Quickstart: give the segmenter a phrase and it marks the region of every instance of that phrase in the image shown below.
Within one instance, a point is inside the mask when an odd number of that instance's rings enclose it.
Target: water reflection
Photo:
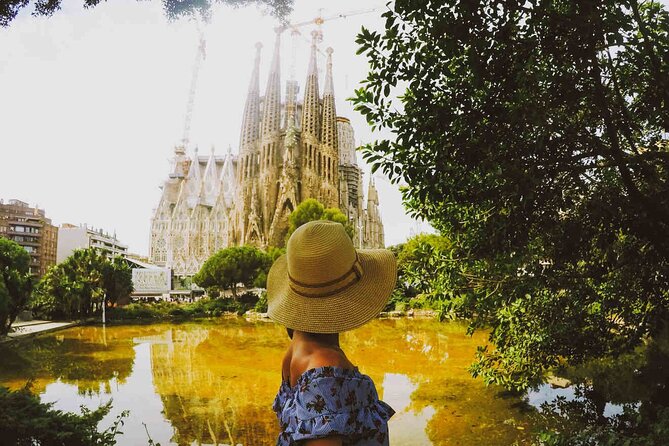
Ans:
[[[223,319],[214,322],[164,325],[97,327],[78,327],[23,344],[20,353],[13,355],[10,362],[0,365],[0,382],[11,387],[21,387],[29,377],[34,379],[34,389],[40,392],[44,401],[54,402],[57,408],[75,411],[82,404],[95,407],[113,398],[114,411],[104,420],[109,424],[118,412],[131,409],[120,444],[146,444],[145,422],[152,439],[163,444],[234,444],[253,445],[272,444],[278,431],[270,405],[280,381],[280,361],[288,341],[284,328],[266,322],[248,322],[238,319]],[[477,345],[485,342],[484,335],[465,336],[465,325],[424,320],[377,320],[364,327],[344,335],[342,343],[352,361],[373,378],[383,399],[395,408],[397,415],[390,420],[391,443],[395,445],[504,445],[527,442],[532,420],[519,398],[503,397],[499,390],[470,378],[466,370]]]
[[[669,422],[669,330],[664,331],[629,353],[613,358],[594,360],[578,367],[561,370],[560,374],[570,380],[574,384],[558,392],[544,386],[529,394],[530,402],[540,407],[546,420],[559,431],[572,437],[572,443],[577,436],[588,436],[590,444],[667,444],[666,434]]]

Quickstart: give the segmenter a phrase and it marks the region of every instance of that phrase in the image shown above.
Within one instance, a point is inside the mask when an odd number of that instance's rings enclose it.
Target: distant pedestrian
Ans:
[[[277,259],[269,272],[267,292],[269,317],[286,326],[292,340],[283,360],[281,385],[273,406],[279,420],[281,432],[277,441],[278,446],[302,445],[307,446],[385,446],[389,444],[387,422],[395,411],[379,398],[373,381],[350,362],[339,345],[339,333],[359,327],[374,318],[385,306],[396,282],[396,262],[393,254],[386,249],[356,250],[341,224],[327,221],[315,221],[303,225],[294,232],[288,241],[286,254]]]

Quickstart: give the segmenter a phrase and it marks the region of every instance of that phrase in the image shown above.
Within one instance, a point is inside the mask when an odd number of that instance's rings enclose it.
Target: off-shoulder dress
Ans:
[[[279,421],[281,431],[277,441],[277,446],[293,446],[304,440],[335,436],[342,436],[344,446],[389,446],[388,421],[395,412],[389,405],[380,400],[374,384],[370,377],[359,372],[358,368],[352,369],[327,366],[305,371],[299,378],[295,386],[291,386],[287,380],[283,379],[273,405]]]

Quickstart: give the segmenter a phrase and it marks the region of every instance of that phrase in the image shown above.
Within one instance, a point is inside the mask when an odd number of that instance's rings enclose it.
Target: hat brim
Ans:
[[[313,333],[338,333],[354,329],[371,320],[383,310],[395,286],[397,275],[396,261],[392,252],[384,249],[361,249],[357,251],[363,274],[357,282],[337,293],[326,297],[306,297],[296,293],[289,285],[287,267],[287,258],[285,254],[276,260],[270,270],[267,282],[268,313],[269,317],[287,327],[295,330]],[[323,264],[322,268],[327,268],[328,264]]]

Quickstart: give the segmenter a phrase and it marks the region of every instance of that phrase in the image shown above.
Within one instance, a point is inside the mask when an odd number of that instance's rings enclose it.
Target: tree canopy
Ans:
[[[193,276],[193,281],[202,287],[207,288],[230,289],[235,297],[237,296],[237,288],[240,283],[248,287],[252,286],[258,277],[265,274],[272,261],[271,256],[256,247],[248,246],[237,246],[220,250],[205,261],[199,272]]]
[[[37,285],[31,304],[32,308],[38,313],[46,317],[62,319],[77,319],[91,316],[101,309],[106,297],[106,302],[114,304],[119,298],[127,296],[133,291],[132,282],[132,275],[130,267],[120,258],[108,259],[106,252],[93,248],[75,250],[72,255],[60,263],[50,268]]]
[[[433,280],[441,280],[448,313],[472,318],[472,329],[489,325],[494,348],[481,348],[473,372],[489,381],[520,389],[541,378],[545,370],[563,361],[574,362],[630,350],[647,336],[653,336],[667,320],[669,297],[669,148],[663,132],[669,130],[669,14],[658,1],[504,1],[500,0],[419,2],[396,0],[383,15],[386,29],[378,33],[363,28],[357,40],[370,65],[370,73],[352,100],[374,129],[388,129],[394,136],[363,148],[365,159],[397,182],[404,181],[403,197],[410,214],[426,219],[452,242],[451,249],[436,255]]]
[[[317,199],[309,198],[300,203],[289,216],[289,228],[286,237],[286,241],[295,230],[307,222],[318,220],[327,220],[340,223],[344,226],[349,237],[353,238],[354,234],[353,228],[350,224],[347,217],[337,208],[326,208]]]
[[[205,18],[209,18],[211,6],[215,3],[219,3],[235,7],[241,7],[256,4],[264,7],[273,15],[280,19],[284,19],[292,10],[293,0],[161,0],[165,14],[170,19],[175,19],[186,16],[197,15]],[[5,0],[0,3],[0,26],[7,27],[20,11],[31,3],[27,0]],[[38,0],[34,3],[33,16],[50,16],[61,9],[62,0]],[[82,0],[83,8],[91,8],[97,6],[102,0]]]
[[[30,255],[25,249],[13,241],[0,237],[0,335],[6,334],[9,330],[17,315],[23,310],[27,303],[32,287],[32,280],[30,272]]]

